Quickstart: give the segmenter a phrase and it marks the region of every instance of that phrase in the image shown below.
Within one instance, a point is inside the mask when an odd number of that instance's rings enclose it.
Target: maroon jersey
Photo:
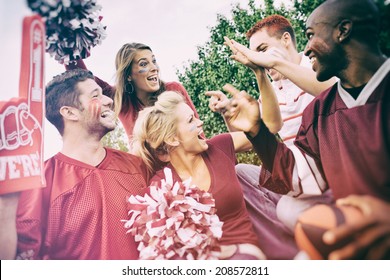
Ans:
[[[45,162],[45,172],[47,187],[42,189],[27,191],[21,194],[19,205],[17,221],[18,239],[18,258],[59,259],[138,259],[137,245],[131,234],[127,234],[122,221],[128,217],[128,203],[126,199],[131,195],[144,195],[147,189],[146,183],[148,179],[146,168],[141,159],[130,154],[106,148],[107,153],[105,158],[99,165],[95,167],[76,160],[59,153]]]
[[[216,213],[221,221],[223,221],[223,232],[221,240],[220,238],[221,245],[227,245],[245,243],[249,243],[258,246],[257,238],[253,230],[244,201],[242,190],[237,178],[235,171],[235,166],[236,160],[234,146],[232,138],[230,134],[226,133],[214,137],[207,141],[209,148],[202,154],[211,176],[211,184],[209,190],[215,200]],[[156,173],[150,182],[160,182],[164,177],[163,169]],[[166,167],[172,169],[173,178],[174,182],[181,181],[179,176],[171,164]]]
[[[369,81],[355,101],[338,83],[317,97],[307,108],[304,112],[301,126],[293,148],[289,149],[284,145],[275,141],[273,136],[263,126],[259,133],[252,141],[266,168],[270,171],[271,177],[264,176],[260,179],[263,186],[271,188],[277,184],[279,192],[299,195],[320,193],[330,187],[336,199],[352,194],[371,195],[390,201],[390,97],[389,90],[390,74],[390,60],[387,60]]]

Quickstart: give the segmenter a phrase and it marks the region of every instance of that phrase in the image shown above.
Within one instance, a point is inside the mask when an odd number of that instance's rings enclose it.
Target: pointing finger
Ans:
[[[239,90],[232,85],[231,84],[227,84],[223,86],[223,89],[227,92],[231,94],[233,96],[234,96],[240,92]]]
[[[220,91],[208,91],[204,93],[206,94],[204,95],[211,97],[215,97],[219,99],[224,96],[224,93]]]

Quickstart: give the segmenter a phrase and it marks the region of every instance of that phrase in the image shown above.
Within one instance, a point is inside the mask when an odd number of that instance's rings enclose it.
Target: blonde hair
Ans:
[[[155,104],[140,111],[138,118],[135,123],[133,134],[130,145],[132,153],[142,158],[149,170],[153,173],[162,167],[163,163],[160,156],[167,156],[174,147],[167,143],[176,135],[177,129],[177,117],[175,112],[178,105],[185,102],[183,96],[173,91],[165,91],[159,95]]]

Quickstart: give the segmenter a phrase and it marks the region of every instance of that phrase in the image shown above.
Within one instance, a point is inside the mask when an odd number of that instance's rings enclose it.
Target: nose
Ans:
[[[155,71],[158,72],[159,68],[158,64],[156,63],[152,63],[151,66],[152,64],[151,71]]]
[[[310,41],[308,41],[304,49],[304,54],[305,56],[309,56],[311,52],[310,45]]]
[[[107,106],[111,108],[112,108],[113,104],[113,100],[109,97],[105,95],[103,95],[102,98],[102,104],[103,106]]]
[[[202,126],[204,122],[202,120],[198,119],[197,118],[198,122],[197,126],[200,127]]]

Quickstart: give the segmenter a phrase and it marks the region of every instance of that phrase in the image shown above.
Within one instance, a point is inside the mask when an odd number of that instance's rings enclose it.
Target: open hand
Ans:
[[[231,58],[253,69],[261,67],[268,69],[274,68],[277,60],[280,59],[286,59],[285,54],[279,49],[275,47],[270,48],[265,51],[254,51],[239,43],[234,40],[226,38],[224,42],[228,41],[230,47],[234,54]]]
[[[224,38],[225,40],[225,45],[227,45],[229,47],[233,54],[230,58],[231,58],[240,63],[244,65],[253,70],[260,68],[260,67],[249,60],[247,56],[233,45],[233,40],[232,40],[225,36]]]

